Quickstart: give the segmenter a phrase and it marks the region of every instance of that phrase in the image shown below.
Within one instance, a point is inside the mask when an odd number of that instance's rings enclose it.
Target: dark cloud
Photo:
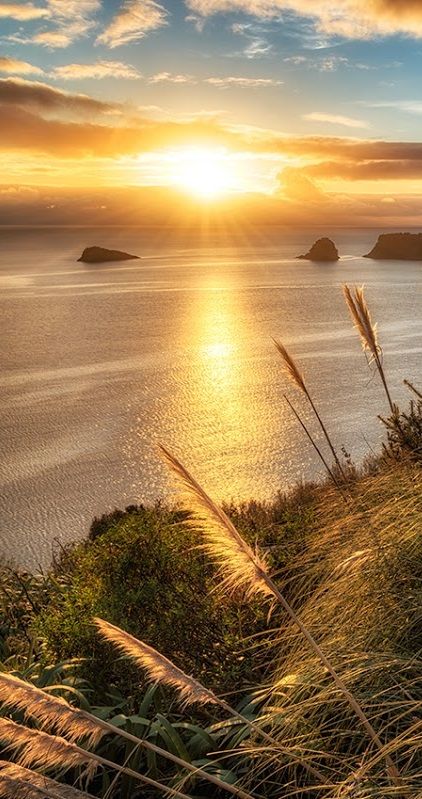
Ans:
[[[300,170],[296,170],[301,179],[319,178],[324,179],[340,178],[351,181],[364,180],[403,180],[422,179],[422,160],[419,156],[416,160],[381,160],[358,162],[325,161]]]
[[[18,106],[45,112],[65,112],[79,115],[113,113],[118,109],[116,105],[100,101],[83,94],[73,94],[50,86],[44,83],[16,78],[0,79],[0,104]]]
[[[213,121],[203,120],[181,123],[166,121],[140,120],[132,127],[95,124],[87,122],[71,122],[54,119],[47,119],[24,108],[13,106],[3,106],[0,110],[2,122],[0,129],[0,149],[40,152],[64,158],[85,157],[110,158],[126,155],[133,155],[165,147],[179,146],[218,145],[236,146],[237,137],[216,125]]]

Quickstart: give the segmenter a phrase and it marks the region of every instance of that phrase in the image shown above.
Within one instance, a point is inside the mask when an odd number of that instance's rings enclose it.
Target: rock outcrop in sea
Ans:
[[[391,233],[379,235],[377,242],[371,252],[363,257],[384,260],[422,260],[422,233],[413,234],[411,233]]]
[[[339,260],[339,253],[333,241],[326,237],[317,240],[307,254],[298,256],[299,259],[304,259],[318,262],[331,262]]]
[[[138,256],[117,250],[113,250],[96,246],[92,246],[84,249],[82,255],[77,261],[87,263],[100,263],[114,261],[119,261],[137,259],[140,257]]]

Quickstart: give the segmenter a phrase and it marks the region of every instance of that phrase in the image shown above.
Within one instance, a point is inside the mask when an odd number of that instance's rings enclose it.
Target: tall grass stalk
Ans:
[[[307,386],[303,375],[293,358],[281,342],[273,338],[274,344],[283,361],[284,369],[291,381],[300,389],[307,399],[319,424],[330,449],[338,469],[344,481],[347,482],[347,478],[345,474],[339,458],[330,437],[327,429],[323,421]]]
[[[417,389],[416,388],[412,382],[405,379],[403,382],[406,387],[415,394],[417,398],[422,400],[422,393]]]
[[[301,417],[287,396],[288,395],[283,395],[286,401],[309,440],[311,444],[317,453],[325,468],[331,480],[347,504],[348,501],[340,484],[336,478],[334,473],[328,464],[321,451]]]
[[[62,698],[48,693],[10,674],[0,673],[0,699],[5,707],[15,708],[24,712],[25,716],[35,719],[45,728],[53,730],[72,742],[83,740],[90,746],[96,746],[103,736],[111,733],[127,740],[168,760],[241,799],[251,799],[248,794],[199,768],[154,744],[144,740],[85,711],[74,707]],[[206,698],[204,693],[199,693],[196,701],[205,702]]]
[[[103,766],[124,774],[165,794],[185,799],[192,799],[189,796],[174,788],[167,786],[128,767],[120,765],[97,754],[84,749],[74,743],[68,741],[62,737],[50,735],[42,731],[27,728],[9,719],[0,718],[0,739],[8,745],[8,749],[18,752],[19,764],[25,767],[39,767],[49,769],[64,770],[75,767],[88,767],[88,776],[93,776],[98,766]]]
[[[369,309],[364,294],[364,287],[355,286],[351,289],[346,283],[343,287],[343,293],[355,327],[359,334],[364,352],[370,354],[370,361],[374,362],[382,382],[392,414],[396,415],[397,409],[392,400],[386,379],[382,361],[382,350],[378,340],[377,325],[373,323]]]
[[[273,598],[281,605],[291,620],[298,628],[310,647],[331,676],[337,688],[352,709],[374,745],[384,752],[383,743],[357,700],[346,685],[316,641],[270,577],[265,556],[253,551],[241,536],[223,510],[216,505],[178,459],[161,446],[163,457],[186,492],[192,504],[192,509],[201,525],[203,537],[203,548],[219,566],[224,585],[234,590],[242,588],[249,597],[263,594],[265,598]],[[401,787],[402,783],[398,770],[387,752],[384,757],[389,777],[395,785]]]
[[[293,758],[305,768],[323,784],[329,784],[329,780],[317,769],[305,760],[282,747],[278,741],[262,729],[257,722],[253,722],[211,691],[203,686],[194,678],[186,674],[170,660],[148,645],[108,622],[95,617],[94,621],[103,637],[112,643],[132,659],[147,672],[149,679],[154,682],[159,682],[177,690],[185,706],[196,703],[209,703],[220,706],[224,711],[249,728],[254,734],[265,739],[267,743],[287,756]]]

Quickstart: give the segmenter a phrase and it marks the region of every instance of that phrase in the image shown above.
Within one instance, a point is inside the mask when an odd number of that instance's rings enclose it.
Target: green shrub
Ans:
[[[398,408],[395,413],[386,418],[380,417],[387,430],[387,442],[384,446],[384,451],[388,457],[393,458],[397,460],[404,456],[418,463],[422,463],[422,398],[411,399],[408,411],[400,411]]]
[[[38,633],[44,640],[45,657],[49,659],[75,657],[87,658],[87,676],[104,689],[114,682],[128,693],[128,682],[134,691],[140,677],[127,663],[121,662],[116,666],[115,660],[99,641],[91,625],[92,615],[100,615],[139,636],[170,657],[175,658],[185,670],[192,671],[216,688],[227,690],[247,685],[253,678],[260,659],[245,651],[244,638],[264,628],[265,613],[256,606],[242,606],[238,601],[216,595],[214,570],[197,546],[198,540],[195,532],[179,522],[182,514],[160,508],[148,509],[141,506],[121,515],[111,514],[109,519],[101,519],[101,532],[94,539],[67,550],[55,568],[56,574],[48,599],[36,622]]]

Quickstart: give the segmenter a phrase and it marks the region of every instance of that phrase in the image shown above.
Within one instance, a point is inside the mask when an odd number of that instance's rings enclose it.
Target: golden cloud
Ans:
[[[225,89],[232,87],[245,88],[263,88],[281,85],[285,82],[284,81],[270,78],[257,78],[237,76],[229,76],[225,77],[210,77],[205,79],[205,82],[218,88]]]
[[[48,9],[34,6],[32,3],[0,3],[0,18],[9,18],[20,21],[27,21],[40,19],[49,15]]]
[[[137,69],[129,64],[117,61],[101,60],[91,64],[86,64],[74,63],[60,66],[55,68],[51,74],[52,77],[64,80],[87,79],[102,79],[107,77],[129,79],[136,79],[142,77]]]
[[[148,82],[152,84],[162,83],[185,84],[189,84],[198,83],[195,77],[191,75],[185,74],[177,74],[164,71],[164,72],[157,73],[149,77]]]
[[[257,128],[227,125],[222,118],[204,115],[188,118],[151,118],[151,111],[138,109],[129,118],[123,105],[104,102],[83,94],[73,94],[44,83],[17,78],[0,79],[0,107],[2,122],[0,129],[0,149],[28,154],[41,153],[60,159],[117,159],[124,156],[131,157],[165,148],[193,146],[223,146],[251,158],[270,157],[277,163],[278,158],[292,162],[281,178],[291,199],[297,193],[318,197],[319,188],[306,181],[321,180],[383,180],[420,178],[422,170],[422,143],[321,136],[295,137]]]
[[[104,44],[112,48],[138,40],[142,38],[149,32],[159,28],[167,24],[167,12],[165,8],[153,0],[125,0],[120,10],[114,17],[106,29],[97,37],[97,43]]]
[[[40,75],[44,74],[42,69],[27,62],[12,57],[2,56],[0,59],[0,72],[2,73],[19,75],[31,74]]]
[[[0,129],[0,150],[25,150],[44,153],[64,158],[89,157],[104,158],[114,158],[125,155],[134,155],[167,147],[194,145],[203,144],[208,146],[225,145],[236,145],[237,137],[224,129],[220,129],[211,121],[200,119],[196,121],[181,123],[169,121],[139,120],[136,126],[132,127],[105,125],[47,119],[24,108],[2,106],[1,111],[3,125]]]
[[[23,35],[19,33],[7,37],[11,41],[22,44],[38,44],[51,49],[64,48],[68,46],[77,39],[87,34],[95,25],[95,21],[92,17],[101,7],[101,0],[48,0],[44,9],[34,8],[31,3],[18,6],[28,16],[17,16],[17,12],[10,11],[18,4],[0,4],[0,16],[23,20],[28,19],[45,18],[46,22],[53,23],[55,27],[43,29],[30,36]]]
[[[189,8],[193,13],[207,16],[216,13],[242,11],[261,18],[270,18],[278,16],[283,10],[291,10],[303,15],[315,18],[320,29],[328,33],[340,34],[352,38],[369,38],[377,34],[385,34],[402,33],[418,37],[422,35],[422,5],[420,0],[338,0],[334,3],[330,0],[186,0]]]

